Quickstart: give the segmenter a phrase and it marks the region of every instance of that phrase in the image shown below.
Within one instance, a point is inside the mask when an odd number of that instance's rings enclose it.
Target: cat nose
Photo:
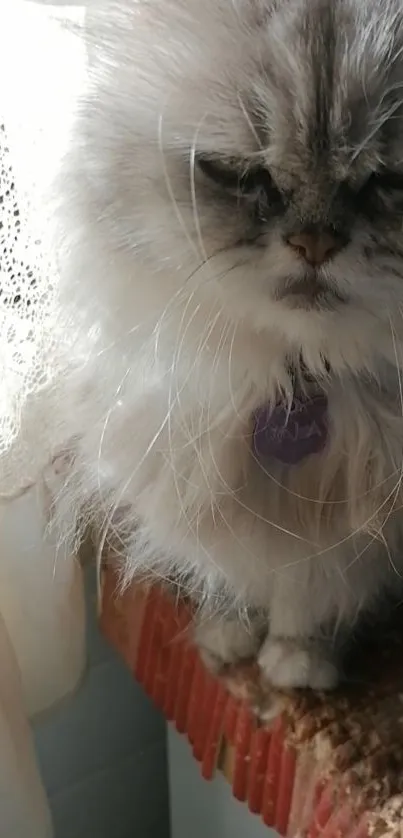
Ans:
[[[341,237],[331,233],[322,231],[317,233],[313,232],[302,233],[288,236],[286,240],[288,245],[293,249],[309,263],[313,265],[318,265],[322,264],[330,259],[342,248],[343,244]]]

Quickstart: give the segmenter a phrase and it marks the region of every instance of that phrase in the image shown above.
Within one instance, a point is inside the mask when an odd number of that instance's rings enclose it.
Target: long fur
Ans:
[[[403,107],[403,11],[399,0],[231,0],[107,0],[88,13],[86,32],[90,71],[72,146],[59,181],[63,314],[89,342],[85,361],[73,378],[78,415],[74,457],[60,503],[89,510],[104,540],[112,538],[124,557],[125,580],[139,572],[178,577],[213,608],[246,605],[269,611],[274,636],[314,636],[325,623],[349,624],[400,579],[399,541],[402,491],[403,398],[401,385],[403,277],[402,190],[367,184],[384,170],[402,171]],[[254,461],[251,445],[251,419],[257,407],[291,395],[290,368],[298,371],[302,363],[329,399],[329,439],[325,450],[292,467]],[[292,279],[304,276],[300,258],[283,240],[289,231],[320,223],[346,226],[348,243],[322,270],[323,277],[346,302],[301,309],[278,292]],[[256,233],[248,199],[234,198],[204,176],[197,163],[200,156],[267,166],[286,204],[281,215],[267,216]]]

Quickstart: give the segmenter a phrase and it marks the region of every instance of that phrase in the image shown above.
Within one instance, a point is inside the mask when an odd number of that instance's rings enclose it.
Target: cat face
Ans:
[[[120,2],[119,26],[109,30],[108,44],[97,71],[106,107],[95,115],[104,140],[96,161],[109,178],[97,198],[105,215],[113,219],[113,236],[159,270],[165,264],[181,283],[216,296],[228,316],[262,330],[282,329],[292,341],[309,342],[313,333],[326,337],[330,322],[351,328],[361,328],[366,317],[390,323],[403,301],[403,9],[397,0],[284,0],[278,3],[260,0],[163,0],[142,0],[134,4]]]

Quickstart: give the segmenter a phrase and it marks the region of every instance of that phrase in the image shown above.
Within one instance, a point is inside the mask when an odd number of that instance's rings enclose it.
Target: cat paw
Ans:
[[[306,688],[323,691],[331,690],[337,686],[339,675],[337,667],[331,659],[325,655],[323,648],[314,643],[272,637],[268,637],[260,650],[258,661],[264,678],[274,686],[281,689]]]
[[[227,620],[211,619],[196,626],[194,637],[203,661],[208,668],[214,672],[218,672],[227,666],[233,665],[239,662],[248,660],[256,657],[259,646],[259,639],[252,625],[246,625],[237,620]]]

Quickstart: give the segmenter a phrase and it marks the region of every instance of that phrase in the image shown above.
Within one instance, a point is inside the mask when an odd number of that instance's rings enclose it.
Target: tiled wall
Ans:
[[[35,726],[35,736],[39,758],[54,817],[56,838],[169,838],[169,820],[164,723],[124,666],[98,634],[95,617],[95,595],[93,578],[89,576],[89,624],[88,629],[89,667],[82,686],[75,696]]]

